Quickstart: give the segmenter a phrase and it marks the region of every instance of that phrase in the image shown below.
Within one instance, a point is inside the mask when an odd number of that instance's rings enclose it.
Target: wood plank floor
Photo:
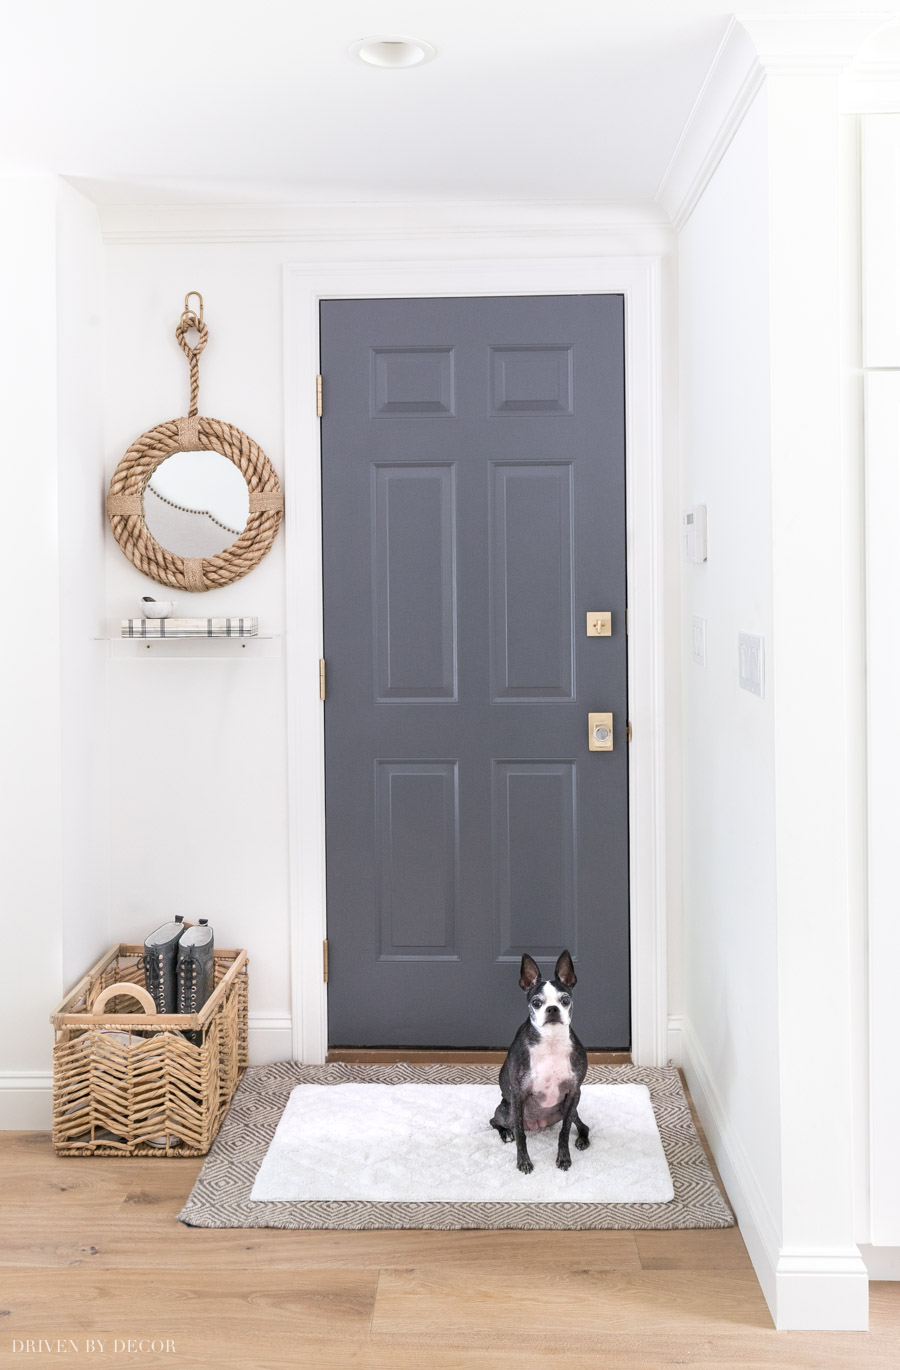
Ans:
[[[201,1163],[193,1160],[55,1158],[46,1133],[0,1133],[0,1368],[36,1363],[21,1347],[39,1344],[42,1364],[123,1365],[180,1370],[278,1370],[306,1366],[321,1370],[483,1370],[538,1362],[548,1370],[654,1370],[680,1365],[720,1370],[894,1370],[900,1365],[900,1284],[873,1284],[871,1331],[866,1334],[775,1333],[738,1229],[688,1232],[318,1232],[189,1229],[174,1220]]]

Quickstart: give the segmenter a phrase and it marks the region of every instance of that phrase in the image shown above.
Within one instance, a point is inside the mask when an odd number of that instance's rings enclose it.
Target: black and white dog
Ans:
[[[534,1167],[528,1155],[525,1132],[543,1129],[561,1121],[556,1164],[562,1171],[570,1168],[569,1134],[573,1121],[577,1132],[576,1149],[583,1150],[589,1146],[589,1130],[576,1112],[587,1067],[586,1051],[571,1029],[572,994],[577,979],[571,957],[566,949],[557,960],[553,980],[542,979],[538,965],[527,953],[522,957],[519,984],[527,993],[528,1017],[515,1036],[499,1075],[502,1100],[490,1122],[505,1143],[516,1140],[518,1169],[527,1175]]]

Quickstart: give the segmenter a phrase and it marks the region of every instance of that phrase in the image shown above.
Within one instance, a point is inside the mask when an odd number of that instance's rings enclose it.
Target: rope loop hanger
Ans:
[[[203,318],[203,299],[199,292],[191,291],[185,297],[185,307],[176,329],[176,338],[189,363],[190,369],[190,401],[188,417],[195,417],[198,413],[199,378],[199,358],[208,341],[208,330]],[[187,341],[187,333],[193,330],[198,333],[198,341],[192,348]],[[199,315],[189,308],[189,300],[195,294],[199,302]]]
[[[190,372],[190,398],[187,416],[162,423],[135,439],[118,465],[111,480],[106,506],[112,531],[122,551],[143,574],[171,588],[194,592],[232,583],[252,570],[270,550],[283,516],[283,494],[277,474],[262,449],[242,430],[216,419],[198,416],[199,358],[208,341],[202,294],[189,291],[174,334],[188,361]],[[178,451],[214,450],[237,465],[249,488],[249,510],[247,523],[235,543],[213,557],[184,558],[162,547],[151,534],[144,517],[144,492],[158,466]],[[198,340],[191,346],[186,335],[195,331]],[[200,302],[198,311],[189,307],[192,296]]]

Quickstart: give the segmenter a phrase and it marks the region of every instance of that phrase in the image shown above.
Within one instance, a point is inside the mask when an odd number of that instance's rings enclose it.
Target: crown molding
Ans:
[[[448,244],[496,242],[502,246],[512,240],[552,243],[556,249],[561,241],[576,241],[581,254],[595,241],[600,252],[661,253],[672,249],[672,232],[665,212],[656,203],[629,204],[577,201],[481,203],[477,202],[380,204],[370,203],[338,204],[98,205],[103,241],[110,245],[223,243],[263,244],[294,243],[327,249],[353,244],[380,245],[444,242]]]
[[[763,83],[766,74],[748,34],[733,17],[716,53],[657,191],[656,199],[666,211],[677,232],[683,228],[701,197]]]
[[[742,14],[732,17],[695,102],[658,189],[655,199],[666,211],[677,232],[685,225],[768,76],[838,75],[847,68],[864,42],[894,17],[888,13],[866,12],[837,14],[771,15]],[[883,85],[886,96],[890,98],[888,84]]]
[[[842,13],[770,14],[741,13],[736,18],[752,41],[758,58],[767,74],[814,75],[837,75],[846,70],[864,43],[895,17],[890,11],[852,11]]]
[[[862,61],[855,62],[843,80],[840,101],[841,113],[853,115],[900,113],[900,55],[889,59]]]

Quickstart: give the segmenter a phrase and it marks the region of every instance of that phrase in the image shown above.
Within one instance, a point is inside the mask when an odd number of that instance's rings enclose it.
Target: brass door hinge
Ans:
[[[319,660],[319,694],[320,700],[325,700],[326,696],[326,660],[323,658]]]
[[[629,721],[626,726],[626,737],[629,744],[632,740],[632,726]]]
[[[321,374],[317,374],[316,379],[316,409],[317,417],[320,418],[323,416],[323,378]]]
[[[327,939],[323,941],[323,979],[324,983],[328,983],[329,977],[329,967],[328,944],[328,940]]]

